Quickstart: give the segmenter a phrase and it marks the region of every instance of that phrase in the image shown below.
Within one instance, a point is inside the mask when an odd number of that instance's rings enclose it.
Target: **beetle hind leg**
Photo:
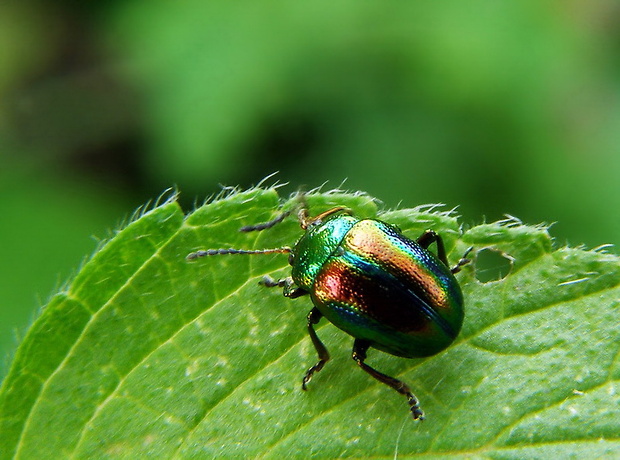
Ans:
[[[442,237],[433,230],[426,230],[417,240],[417,242],[422,248],[427,249],[434,241],[437,246],[437,253],[438,257],[445,265],[449,267],[449,263],[447,257]],[[455,274],[459,272],[463,266],[471,262],[467,257],[474,247],[469,247],[455,266],[450,268],[451,273]]]
[[[414,396],[407,384],[393,377],[391,377],[376,370],[365,363],[367,353],[370,343],[364,340],[356,339],[354,342],[352,354],[352,359],[367,373],[377,380],[389,386],[407,398],[410,408],[414,420],[424,420],[424,414],[421,408],[420,408],[418,399]]]
[[[318,323],[323,315],[315,306],[310,312],[307,317],[307,325],[308,331],[319,358],[319,361],[314,365],[308,369],[303,378],[302,383],[302,389],[307,391],[307,383],[311,380],[314,373],[319,372],[330,358],[329,353],[327,349],[318,337],[314,329],[314,325]]]
[[[437,255],[440,260],[448,267],[448,262],[442,237],[434,231],[429,229],[424,232],[417,240],[417,242],[422,248],[427,249],[431,244],[435,242],[437,247]]]

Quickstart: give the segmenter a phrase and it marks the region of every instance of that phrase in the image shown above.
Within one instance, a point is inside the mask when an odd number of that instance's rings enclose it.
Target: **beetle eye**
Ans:
[[[294,264],[294,255],[293,253],[289,253],[288,261],[289,265],[293,266]]]

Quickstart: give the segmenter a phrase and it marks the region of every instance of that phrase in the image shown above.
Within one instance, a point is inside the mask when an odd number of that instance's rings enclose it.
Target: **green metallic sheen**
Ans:
[[[349,231],[359,220],[352,216],[346,215],[340,215],[325,222],[317,222],[310,224],[306,232],[296,244],[291,255],[291,263],[292,268],[291,275],[297,286],[309,292],[312,290],[313,283],[324,264],[336,251],[342,240]]]

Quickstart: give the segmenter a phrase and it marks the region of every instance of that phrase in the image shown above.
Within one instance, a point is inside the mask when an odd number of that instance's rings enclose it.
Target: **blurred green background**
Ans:
[[[558,222],[552,230],[560,245],[620,243],[620,188],[620,3],[614,0],[387,2],[264,2],[186,1],[38,2],[28,1],[0,3],[0,243],[0,353],[9,356],[18,338],[51,293],[69,279],[86,256],[140,205],[174,184],[181,190],[184,208],[221,189],[219,184],[250,186],[277,170],[276,180],[291,183],[284,193],[321,184],[353,190],[363,190],[381,199],[389,207],[441,202],[458,209],[467,224],[496,220],[508,212],[529,223]],[[3,358],[0,376],[7,370]]]

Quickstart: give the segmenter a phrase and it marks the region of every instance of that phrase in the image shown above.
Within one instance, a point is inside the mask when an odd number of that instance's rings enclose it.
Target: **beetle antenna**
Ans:
[[[299,192],[294,198],[299,202],[292,210],[284,211],[273,219],[266,222],[244,226],[239,229],[240,232],[244,232],[261,231],[272,227],[282,222],[287,217],[298,209],[298,216],[301,222],[308,220],[308,214],[307,212],[308,206],[305,192]],[[302,226],[303,229],[307,228]]]
[[[240,228],[239,231],[244,232],[261,231],[272,227],[278,224],[291,214],[291,211],[285,211],[277,216],[277,217],[269,221],[257,224],[245,226]]]
[[[326,218],[334,214],[341,212],[351,215],[352,214],[352,210],[344,206],[339,206],[328,210],[314,217],[309,216],[307,208],[302,208],[299,212],[298,218],[302,229],[306,230],[311,224],[322,221]]]
[[[202,250],[191,253],[186,256],[186,260],[192,260],[208,256],[221,255],[246,255],[261,254],[280,253],[282,254],[291,253],[292,249],[289,247],[280,247],[282,248],[262,249],[256,250],[228,249],[214,249]]]

